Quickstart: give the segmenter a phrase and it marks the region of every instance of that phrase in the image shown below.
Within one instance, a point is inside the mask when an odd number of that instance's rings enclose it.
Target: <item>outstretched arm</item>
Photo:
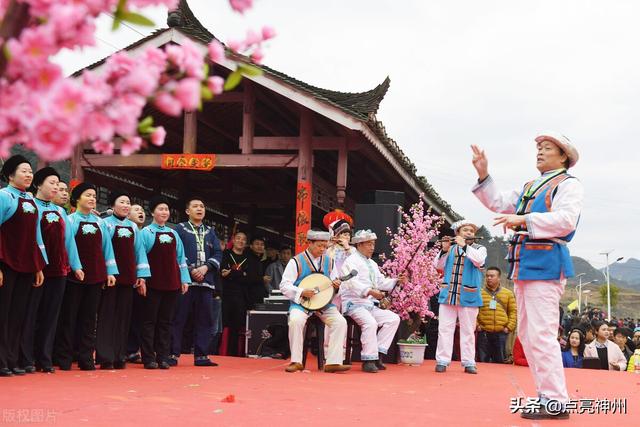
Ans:
[[[472,191],[480,201],[484,205],[489,209],[494,212],[509,214],[510,213],[515,213],[516,208],[516,204],[519,198],[520,193],[516,190],[505,192],[500,192],[494,182],[488,171],[488,160],[484,151],[475,145],[472,145],[473,156],[472,163],[478,174],[478,183],[472,189]]]

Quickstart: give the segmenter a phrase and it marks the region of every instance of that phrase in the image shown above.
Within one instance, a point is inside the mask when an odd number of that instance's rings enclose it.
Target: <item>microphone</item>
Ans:
[[[358,274],[357,270],[353,269],[350,273],[346,275],[339,278],[340,281],[346,281],[358,275]]]

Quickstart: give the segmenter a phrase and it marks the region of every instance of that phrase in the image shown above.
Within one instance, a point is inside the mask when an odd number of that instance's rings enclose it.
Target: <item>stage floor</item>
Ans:
[[[640,374],[573,369],[566,370],[571,399],[626,399],[626,414],[571,414],[571,420],[533,423],[509,412],[510,398],[535,394],[529,368],[509,365],[479,364],[479,375],[464,374],[458,362],[453,364],[445,374],[435,374],[433,361],[426,361],[423,366],[388,365],[388,371],[372,374],[363,373],[358,362],[353,371],[342,374],[317,373],[315,360],[309,360],[310,371],[289,374],[282,371],[287,362],[279,360],[215,357],[220,367],[200,368],[192,366],[192,357],[182,356],[180,365],[167,371],[147,371],[140,365],[129,365],[126,370],[85,372],[77,370],[47,374],[38,373],[22,377],[0,378],[1,424],[55,424],[65,426],[120,426],[124,425],[165,426],[331,426],[361,425],[372,426],[530,426],[535,425],[638,426],[640,417]]]

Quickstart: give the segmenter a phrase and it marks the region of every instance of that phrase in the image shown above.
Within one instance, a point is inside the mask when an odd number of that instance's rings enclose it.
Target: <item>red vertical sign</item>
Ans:
[[[311,194],[312,190],[311,183],[303,181],[297,183],[296,200],[296,211],[295,244],[295,254],[302,252],[306,248],[307,244],[306,235],[311,226]]]

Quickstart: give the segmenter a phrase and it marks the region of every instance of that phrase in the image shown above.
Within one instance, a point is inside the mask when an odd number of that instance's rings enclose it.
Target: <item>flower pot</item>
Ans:
[[[402,343],[398,343],[399,348],[400,362],[404,364],[413,365],[421,365],[424,360],[425,349],[427,344]]]

